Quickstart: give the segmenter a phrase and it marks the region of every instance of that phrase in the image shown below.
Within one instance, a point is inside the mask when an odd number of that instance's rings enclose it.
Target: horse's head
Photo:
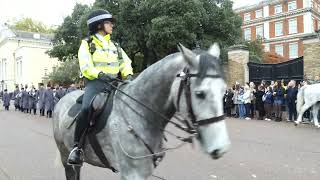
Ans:
[[[224,113],[223,110],[223,97],[226,90],[226,84],[223,78],[222,71],[219,65],[219,60],[220,50],[218,44],[213,44],[209,50],[198,55],[181,45],[177,46],[182,54],[183,58],[187,63],[187,67],[178,75],[182,80],[175,101],[176,108],[183,114],[188,115],[191,120],[189,123],[189,128],[193,129],[197,132],[199,141],[200,141],[203,148],[212,158],[216,159],[222,156],[229,149],[230,143],[229,137],[227,131],[225,122],[223,118]]]

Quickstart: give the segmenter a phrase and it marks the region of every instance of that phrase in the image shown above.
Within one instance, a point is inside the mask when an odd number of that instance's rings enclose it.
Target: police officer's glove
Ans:
[[[104,82],[111,82],[116,80],[116,79],[102,72],[101,71],[98,75],[98,79]]]
[[[129,83],[133,80],[134,80],[133,76],[132,75],[128,75],[124,81],[122,82],[125,84]]]

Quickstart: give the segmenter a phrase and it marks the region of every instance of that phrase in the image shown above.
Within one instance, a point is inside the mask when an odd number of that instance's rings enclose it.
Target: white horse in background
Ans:
[[[297,97],[297,108],[298,118],[295,122],[295,125],[298,125],[302,120],[303,115],[306,110],[313,106],[312,111],[313,115],[313,119],[314,125],[318,128],[320,128],[320,126],[318,120],[318,112],[320,108],[320,83],[316,84],[308,85],[306,85],[300,88]]]

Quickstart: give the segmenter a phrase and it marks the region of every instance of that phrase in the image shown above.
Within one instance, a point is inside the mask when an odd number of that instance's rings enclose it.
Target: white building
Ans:
[[[7,89],[9,92],[14,90],[15,86],[18,85],[20,86],[25,84],[38,86],[38,82],[39,83],[43,82],[43,78],[47,76],[58,63],[57,59],[48,57],[50,56],[45,52],[52,48],[52,42],[53,35],[50,35],[35,33],[19,31],[15,31],[3,25],[0,25],[0,90]]]

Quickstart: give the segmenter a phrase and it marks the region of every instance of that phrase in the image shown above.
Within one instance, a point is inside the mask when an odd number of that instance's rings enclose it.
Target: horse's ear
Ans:
[[[196,54],[194,53],[189,49],[184,46],[183,46],[180,42],[177,46],[179,50],[182,54],[184,58],[190,66],[196,67],[197,65],[196,60],[195,62],[196,58]]]
[[[220,49],[218,43],[214,43],[209,49],[208,52],[209,54],[218,58],[219,58],[220,54]]]

